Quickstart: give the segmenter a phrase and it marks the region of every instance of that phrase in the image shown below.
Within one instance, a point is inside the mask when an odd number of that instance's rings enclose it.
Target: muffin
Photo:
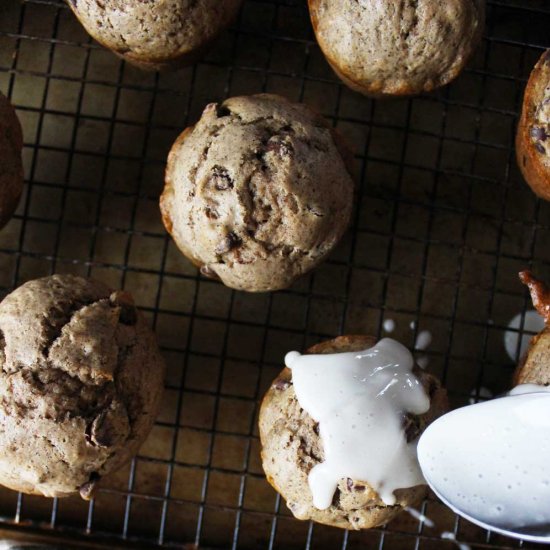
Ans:
[[[153,334],[127,292],[111,290],[101,283],[69,275],[55,275],[26,283],[7,296],[0,304],[0,394],[0,484],[18,491],[50,497],[64,497],[79,492],[83,498],[90,498],[100,478],[123,465],[135,454],[152,427],[162,395],[164,366]]]
[[[346,162],[350,163],[350,153],[324,119],[305,106],[274,95],[260,94],[229,99],[222,103],[208,105],[196,125],[185,130],[174,143],[168,158],[165,188],[161,198],[161,208],[164,224],[183,254],[199,267],[204,275],[219,279],[230,288],[255,292],[282,289],[315,266],[333,249],[347,227],[351,216],[354,187]]]
[[[101,44],[137,67],[148,70],[161,70],[191,64],[198,60],[218,35],[235,19],[243,0],[168,0],[149,2],[130,0],[67,0],[68,4],[88,33]]]
[[[418,94],[431,91],[452,81],[462,70],[480,41],[484,27],[485,9],[485,0],[418,0],[343,0],[339,2],[328,0],[309,0],[310,15],[318,42],[327,60],[344,83],[354,90],[369,96],[398,96]]]
[[[0,229],[4,226],[11,218],[18,204],[23,188],[23,170],[21,154],[23,144],[21,127],[15,111],[6,97],[0,93]]]
[[[260,436],[262,445],[262,463],[268,481],[283,497],[295,517],[304,520],[311,520],[328,525],[348,529],[363,529],[378,526],[388,522],[407,506],[414,506],[424,498],[427,490],[425,484],[395,491],[395,504],[388,506],[366,480],[341,478],[331,504],[327,509],[319,509],[314,506],[308,480],[309,473],[313,467],[324,461],[323,443],[319,434],[319,426],[301,406],[296,397],[290,369],[285,368],[275,380],[266,394],[262,403],[259,419]],[[434,377],[415,366],[413,372],[423,386],[430,400],[430,409],[420,416],[407,413],[403,418],[403,429],[407,442],[415,441],[430,422],[448,410],[446,392]],[[374,338],[366,336],[343,336],[309,348],[308,353],[320,354],[359,351],[372,347],[377,342]]]
[[[529,346],[516,371],[514,377],[514,384],[527,384],[550,385],[550,289],[542,282],[538,280],[528,271],[523,271],[519,275],[522,282],[527,285],[530,291],[534,307],[544,319],[546,327],[538,334],[531,339]]]
[[[546,200],[550,200],[550,50],[547,50],[541,57],[532,72],[529,79],[524,96],[522,112],[516,136],[516,151],[518,164],[525,179],[535,194]]]

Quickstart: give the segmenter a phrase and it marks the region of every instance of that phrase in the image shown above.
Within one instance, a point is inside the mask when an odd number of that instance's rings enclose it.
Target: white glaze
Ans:
[[[550,389],[534,385],[516,387],[509,396],[455,410],[432,423],[423,434],[418,445],[418,454],[424,475],[436,493],[457,511],[484,525],[507,531],[515,531],[527,525],[550,523],[550,404]]]
[[[517,358],[517,354],[518,342],[521,336],[520,350],[519,357],[523,356],[533,335],[543,330],[545,326],[544,319],[535,310],[530,310],[525,313],[522,335],[518,332],[521,325],[522,313],[518,314],[508,323],[508,329],[516,329],[514,330],[507,330],[504,334],[504,343],[506,351],[511,360],[516,362]]]
[[[411,507],[407,506],[403,509],[410,515],[424,525],[429,528],[435,529],[437,526],[435,522],[430,518],[420,511]],[[448,531],[444,531],[440,533],[440,538],[454,542],[458,546],[460,550],[471,550],[470,546],[461,542],[457,540],[455,534]]]
[[[343,477],[368,482],[388,506],[395,503],[394,490],[424,484],[417,458],[415,441],[407,444],[402,426],[402,412],[421,414],[429,410],[429,399],[418,379],[412,374],[413,358],[408,349],[395,340],[384,338],[370,349],[358,352],[318,355],[302,355],[296,351],[286,354],[285,363],[291,369],[294,388],[300,405],[318,422],[326,460],[314,467],[309,474],[309,483],[315,508],[325,509],[330,506],[338,483]]]
[[[441,533],[440,538],[454,542],[457,546],[458,546],[459,550],[471,550],[471,547],[468,545],[460,542],[456,539],[456,535],[453,533],[449,531],[445,531]]]
[[[386,319],[383,324],[384,331],[388,333],[392,333],[395,329],[396,325],[395,321],[392,319]]]
[[[411,507],[407,506],[403,509],[410,515],[417,520],[425,525],[430,528],[435,528],[435,524],[433,520],[432,520],[420,511]]]
[[[432,341],[432,336],[430,332],[428,331],[421,331],[417,336],[415,345],[415,349],[418,350],[426,350],[431,343]]]
[[[550,392],[550,386],[542,386],[534,384],[522,384],[515,387],[507,393],[511,396],[516,395],[520,395],[536,393],[545,392]]]

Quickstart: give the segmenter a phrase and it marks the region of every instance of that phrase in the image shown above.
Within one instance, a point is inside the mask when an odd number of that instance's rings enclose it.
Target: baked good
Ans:
[[[101,44],[134,65],[147,70],[160,70],[192,64],[199,59],[219,34],[235,19],[243,0],[165,0],[158,2],[127,0],[67,0],[68,4],[87,32]]]
[[[83,498],[90,498],[100,478],[121,466],[135,454],[152,427],[163,391],[163,363],[153,334],[128,293],[111,290],[101,283],[69,275],[55,275],[28,282],[8,295],[0,304],[0,483],[14,490],[51,497],[60,497],[79,492]]]
[[[266,291],[286,288],[297,278],[317,265],[334,247],[348,226],[352,208],[354,185],[344,159],[349,160],[349,152],[325,120],[305,106],[274,95],[260,94],[229,99],[220,104],[209,104],[196,125],[185,130],[174,143],[168,158],[165,188],[161,198],[161,208],[164,224],[180,249],[207,276],[216,277],[231,288],[250,291]]]
[[[420,485],[395,491],[396,501],[394,505],[386,505],[366,480],[346,478],[340,479],[330,507],[320,510],[313,505],[312,496],[307,477],[312,468],[324,460],[323,443],[319,434],[319,424],[303,409],[296,396],[290,370],[286,367],[275,380],[266,394],[261,406],[259,424],[262,447],[262,462],[268,481],[285,499],[289,508],[298,519],[310,519],[320,523],[347,529],[361,529],[373,527],[386,523],[399,513],[406,506],[414,506],[426,495],[426,485]],[[429,411],[419,416],[407,414],[403,417],[403,428],[408,442],[415,440],[429,423],[448,409],[446,393],[437,379],[415,366],[413,372],[423,386],[430,399]],[[307,353],[323,354],[365,350],[376,343],[374,338],[366,336],[344,336],[315,345]]]
[[[353,90],[371,96],[397,96],[417,94],[431,91],[450,82],[460,73],[480,41],[484,27],[485,9],[485,0],[343,0],[339,2],[328,0],[308,0],[311,18],[317,39],[326,58],[338,76]]]
[[[547,50],[540,58],[531,74],[525,91],[521,116],[516,135],[516,151],[518,164],[525,179],[535,194],[544,199],[550,201],[550,50]]]
[[[514,376],[514,384],[527,384],[550,385],[550,290],[543,282],[536,279],[530,271],[523,271],[519,275],[522,282],[527,285],[530,291],[534,307],[544,319],[546,327],[538,334],[532,338],[526,352],[517,369]]]
[[[21,154],[23,143],[21,126],[15,112],[8,99],[0,92],[0,229],[4,226],[12,216],[18,204],[23,188],[23,170]]]

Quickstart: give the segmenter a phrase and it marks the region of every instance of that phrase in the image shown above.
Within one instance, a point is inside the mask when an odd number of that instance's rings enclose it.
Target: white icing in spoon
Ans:
[[[518,345],[521,337],[519,357],[521,358],[524,354],[534,333],[538,333],[544,329],[545,325],[544,318],[534,310],[530,310],[525,313],[523,328],[523,333],[518,332],[521,325],[522,313],[518,314],[508,323],[508,329],[516,329],[514,330],[507,330],[504,334],[504,343],[506,351],[511,360],[516,362]]]
[[[293,384],[300,406],[318,422],[326,460],[315,466],[309,474],[309,485],[312,492],[314,507],[324,510],[330,506],[339,480],[347,477],[369,483],[387,505],[395,504],[394,490],[425,483],[419,467],[416,452],[416,442],[407,443],[402,425],[403,413],[422,414],[429,410],[430,401],[418,379],[412,373],[414,361],[408,349],[395,340],[385,338],[369,349],[360,352],[314,355],[302,355],[294,350],[285,356],[285,363],[292,371]]]
[[[418,455],[424,476],[436,494],[454,510],[468,519],[486,528],[512,536],[532,540],[546,531],[546,540],[550,541],[550,389],[534,385],[525,385],[516,387],[508,396],[455,410],[432,423],[423,434],[418,445]]]

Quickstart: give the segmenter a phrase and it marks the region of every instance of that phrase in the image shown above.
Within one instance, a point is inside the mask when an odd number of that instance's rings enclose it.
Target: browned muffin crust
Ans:
[[[544,318],[546,327],[538,334],[531,339],[529,346],[514,375],[514,384],[527,384],[550,385],[550,290],[545,283],[535,278],[530,271],[523,271],[519,275],[522,282],[527,285],[530,291],[533,304],[538,313]]]
[[[550,200],[550,49],[542,54],[531,74],[525,92],[521,116],[516,135],[516,151],[518,164],[525,179],[535,194],[546,200]]]
[[[147,70],[159,70],[172,69],[191,64],[200,59],[223,30],[228,27],[237,16],[242,0],[165,0],[161,2],[146,2],[131,0],[65,0],[88,33],[101,44],[137,67]]]
[[[262,445],[262,461],[267,480],[283,497],[295,517],[346,529],[363,529],[378,526],[388,522],[407,506],[413,506],[422,500],[427,492],[425,485],[395,491],[397,502],[394,506],[387,506],[365,480],[341,479],[331,506],[325,510],[314,508],[308,482],[308,474],[313,467],[324,460],[322,443],[318,431],[318,424],[300,407],[294,391],[290,369],[285,368],[274,381],[263,399],[259,419],[260,436]],[[446,393],[438,379],[416,367],[414,373],[421,381],[431,400],[430,411],[420,416],[408,414],[402,419],[408,441],[415,440],[430,423],[449,409]],[[359,351],[373,346],[377,342],[373,337],[353,335],[340,337],[313,346],[307,352],[317,354]]]
[[[11,218],[18,204],[23,188],[23,168],[21,154],[23,143],[21,126],[14,110],[7,98],[0,92],[0,229],[4,226]]]
[[[449,83],[460,73],[480,42],[484,26],[485,14],[485,0],[382,0],[343,0],[337,3],[330,0],[308,0],[311,18],[318,42],[326,58],[339,77],[353,90],[373,97],[411,95],[427,92]]]
[[[168,158],[165,185],[160,204],[164,224],[179,248],[206,276],[219,279],[228,287],[254,292],[277,290],[288,287],[299,277],[317,265],[335,246],[348,226],[351,215],[354,187],[349,165],[351,156],[343,141],[321,116],[302,104],[293,103],[277,95],[259,94],[228,99],[221,104],[209,104],[198,123],[184,131],[175,142]]]
[[[152,427],[162,395],[164,366],[153,334],[136,308],[130,295],[121,291],[114,292],[101,283],[69,275],[55,275],[26,283],[7,296],[0,304],[0,454],[0,484],[22,492],[53,497],[63,497],[79,492],[83,498],[90,498],[99,479],[123,465],[135,454]]]

